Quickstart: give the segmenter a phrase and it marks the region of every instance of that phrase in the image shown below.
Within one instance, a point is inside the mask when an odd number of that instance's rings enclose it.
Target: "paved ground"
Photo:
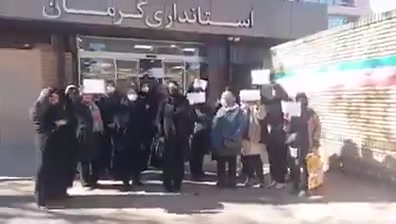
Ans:
[[[186,181],[184,190],[182,194],[169,194],[163,193],[158,181],[153,180],[147,181],[147,185],[130,193],[120,193],[112,182],[103,182],[105,189],[92,191],[87,191],[77,186],[69,191],[76,196],[70,201],[67,209],[47,212],[36,210],[31,194],[32,180],[6,180],[0,181],[0,223],[9,224],[39,224],[54,223],[58,224],[71,223],[101,223],[105,224],[121,223],[144,224],[177,224],[181,223],[196,224],[227,223],[244,224],[267,223],[360,223],[396,223],[396,190],[386,186],[378,186],[369,181],[330,173],[327,177],[326,184],[313,198],[303,199],[292,196],[286,190],[282,191],[241,188],[237,190],[218,190],[213,186],[214,182],[197,183]]]

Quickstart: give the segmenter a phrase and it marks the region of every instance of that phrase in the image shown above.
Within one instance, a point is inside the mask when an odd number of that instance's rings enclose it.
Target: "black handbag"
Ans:
[[[150,158],[150,166],[157,168],[161,168],[162,166],[164,156],[165,152],[165,146],[164,141],[163,139],[159,137],[154,137],[150,149],[151,153]]]

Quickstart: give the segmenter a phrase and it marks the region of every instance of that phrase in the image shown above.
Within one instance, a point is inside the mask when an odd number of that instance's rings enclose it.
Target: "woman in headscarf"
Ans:
[[[286,134],[284,130],[284,116],[282,111],[281,102],[283,100],[289,100],[288,95],[281,85],[274,83],[272,86],[274,98],[266,101],[267,113],[266,122],[268,131],[267,146],[268,157],[270,166],[270,175],[272,180],[268,187],[269,188],[275,187],[275,189],[282,189],[286,187],[285,180],[287,173],[287,157]]]
[[[234,95],[229,91],[224,91],[221,96],[221,102],[222,106],[219,109],[213,121],[211,137],[213,152],[214,156],[217,161],[217,185],[220,187],[236,187],[237,156],[241,153],[242,143],[242,135],[246,122],[244,114],[236,102]],[[226,166],[228,166],[228,175],[226,175]]]
[[[131,185],[131,179],[133,170],[132,161],[133,151],[129,143],[129,137],[128,128],[130,128],[130,116],[131,102],[128,98],[126,94],[118,90],[116,90],[113,94],[108,100],[107,109],[108,110],[107,125],[111,136],[112,152],[110,167],[112,176],[117,180],[123,181],[124,188],[121,190],[129,190]]]
[[[289,137],[290,141],[288,142],[289,146],[298,149],[297,158],[292,158],[291,165],[291,175],[292,187],[293,193],[303,196],[309,195],[308,182],[308,172],[307,167],[306,158],[309,153],[314,153],[315,155],[319,155],[318,150],[320,146],[321,129],[321,125],[319,117],[313,109],[309,107],[308,96],[304,93],[297,93],[295,100],[301,103],[301,117],[292,117],[288,126],[287,132],[290,136],[294,134],[294,138]],[[301,174],[301,170],[303,171]]]
[[[246,175],[245,186],[252,186],[253,182],[253,178],[256,176],[258,179],[258,187],[264,187],[264,181],[263,164],[261,158],[261,156],[266,148],[266,146],[262,140],[263,132],[267,132],[266,127],[263,127],[262,123],[263,123],[266,116],[266,111],[264,106],[260,102],[248,101],[243,101],[241,107],[244,112],[247,119],[247,123],[246,127],[244,131],[243,140],[242,157],[243,167]]]
[[[200,180],[205,177],[205,173],[203,167],[204,158],[205,154],[209,153],[210,149],[210,134],[212,122],[213,115],[213,111],[205,102],[192,105],[194,126],[193,133],[191,139],[191,152],[189,156],[190,170],[193,180]],[[201,93],[205,94],[205,90],[194,82],[188,91],[188,93]]]
[[[70,149],[76,146],[76,139],[74,133],[73,120],[72,116],[65,108],[65,103],[61,101],[60,92],[51,88],[46,88],[41,93],[30,112],[31,118],[37,126],[38,142],[37,149],[39,160],[35,183],[35,190],[36,202],[39,207],[56,206],[63,205],[59,202],[67,198],[67,188],[69,187],[70,169],[74,161],[71,160]]]
[[[98,157],[101,145],[101,138],[104,131],[104,127],[102,118],[99,109],[93,100],[93,96],[90,94],[83,94],[81,98],[74,104],[75,112],[78,122],[76,134],[79,142],[79,167],[80,180],[83,187],[95,188],[99,179],[99,175],[100,167]]]
[[[192,131],[192,121],[189,103],[185,96],[181,94],[179,86],[176,82],[169,82],[168,91],[164,90],[164,85],[160,89],[160,93],[163,97],[164,100],[160,103],[159,111],[160,131],[165,138],[165,151],[163,163],[163,170],[164,186],[167,191],[172,192],[177,192],[181,191],[182,183],[184,176],[184,164],[189,145],[189,138]]]
[[[133,151],[133,160],[132,164],[133,168],[132,180],[133,185],[138,186],[142,185],[141,178],[141,172],[147,169],[148,167],[150,152],[151,143],[155,133],[155,114],[153,111],[152,101],[152,96],[150,93],[149,84],[143,84],[139,92],[132,90],[128,93],[128,98],[131,102],[130,113],[130,123],[128,128],[129,138],[129,145]]]

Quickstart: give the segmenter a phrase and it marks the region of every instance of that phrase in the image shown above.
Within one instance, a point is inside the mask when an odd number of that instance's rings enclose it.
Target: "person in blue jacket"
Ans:
[[[236,100],[235,96],[229,91],[224,91],[221,96],[221,106],[217,112],[213,120],[211,138],[213,155],[217,162],[217,186],[222,187],[236,187],[237,156],[241,153],[243,131],[246,124],[246,119]],[[226,166],[228,166],[228,171],[226,175]]]

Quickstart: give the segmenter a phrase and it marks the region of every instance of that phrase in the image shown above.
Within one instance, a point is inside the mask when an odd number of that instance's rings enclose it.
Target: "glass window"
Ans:
[[[118,60],[116,61],[117,73],[117,85],[119,85],[119,88],[126,89],[132,85],[138,86],[139,85],[138,64],[137,59],[136,61]]]
[[[184,90],[185,88],[184,77],[184,73],[185,69],[184,62],[180,61],[181,62],[166,61],[164,62],[165,76],[165,82],[170,81],[176,81]]]
[[[131,53],[154,54],[184,55],[187,56],[205,56],[204,46],[200,44],[196,43],[177,42],[157,41],[138,39],[102,38],[98,37],[87,37],[81,36],[77,38],[78,40],[78,47],[80,51],[101,51],[114,52]]]
[[[329,16],[328,19],[328,28],[333,28],[348,23],[348,18],[340,16]]]
[[[114,61],[113,59],[85,58],[81,58],[80,63],[81,79],[90,79],[88,78],[96,79],[115,80],[115,70]]]

